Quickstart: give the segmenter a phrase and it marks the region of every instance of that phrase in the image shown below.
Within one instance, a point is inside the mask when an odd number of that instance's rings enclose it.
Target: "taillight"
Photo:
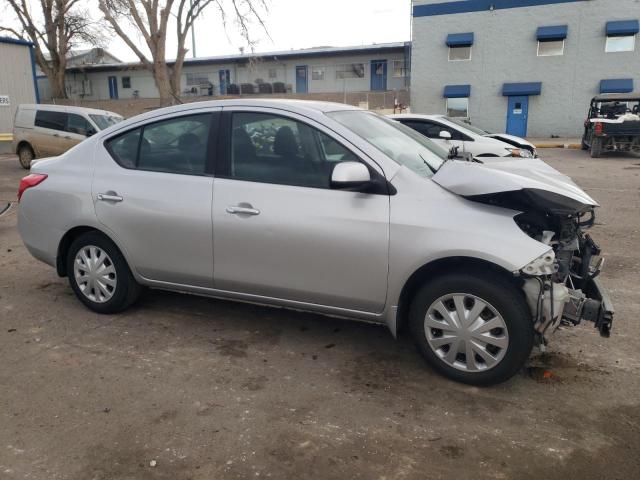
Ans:
[[[595,134],[598,135],[602,135],[603,131],[603,123],[601,122],[596,122],[595,125]]]
[[[18,194],[18,202],[19,202],[24,192],[28,189],[36,186],[43,182],[47,178],[47,174],[29,174],[21,180],[19,187]]]

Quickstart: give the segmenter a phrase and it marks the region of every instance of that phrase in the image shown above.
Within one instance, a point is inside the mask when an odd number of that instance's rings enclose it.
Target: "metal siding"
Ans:
[[[34,86],[34,81],[30,50],[32,49],[27,45],[19,43],[9,43],[2,41],[0,44],[0,79],[0,95],[9,95],[10,99],[10,106],[6,107],[0,106],[0,134],[13,132],[13,121],[16,109],[19,104],[28,103],[36,103],[36,92]]]

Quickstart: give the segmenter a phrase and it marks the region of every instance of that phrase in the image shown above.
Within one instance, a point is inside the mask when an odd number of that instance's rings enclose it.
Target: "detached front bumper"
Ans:
[[[570,293],[571,299],[566,305],[563,312],[563,320],[575,325],[581,324],[582,320],[592,322],[599,331],[601,336],[609,338],[612,326],[614,313],[614,307],[602,284],[598,278],[591,278],[581,290],[575,290]]]

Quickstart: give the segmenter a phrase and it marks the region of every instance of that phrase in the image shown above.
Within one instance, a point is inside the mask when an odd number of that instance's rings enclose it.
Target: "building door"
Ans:
[[[528,106],[529,96],[508,96],[508,107],[506,132],[512,135],[522,137],[526,137],[528,116]]]
[[[228,70],[219,70],[219,89],[220,95],[226,95],[227,93],[228,87],[230,83],[230,71]]]
[[[387,91],[387,60],[372,60],[371,63],[371,91]]]
[[[117,77],[115,76],[109,76],[108,79],[109,91],[110,99],[118,99],[118,90]]]
[[[305,64],[305,66],[296,66],[296,93],[308,93],[308,68]]]

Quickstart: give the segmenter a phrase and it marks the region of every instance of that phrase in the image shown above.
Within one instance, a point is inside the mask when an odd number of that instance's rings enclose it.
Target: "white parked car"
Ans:
[[[534,145],[522,138],[506,134],[492,134],[459,119],[442,115],[405,114],[393,115],[389,117],[417,131],[449,151],[453,147],[458,147],[460,153],[469,153],[476,157],[517,157],[530,158],[538,156]]]

